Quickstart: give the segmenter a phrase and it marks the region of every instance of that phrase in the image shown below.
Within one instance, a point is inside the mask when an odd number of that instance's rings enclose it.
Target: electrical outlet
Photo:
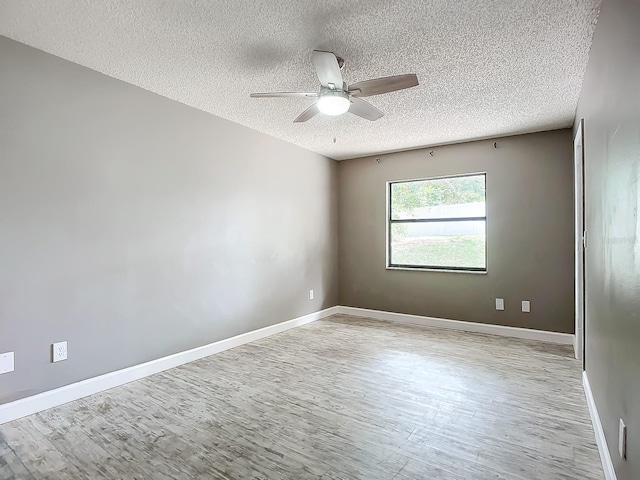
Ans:
[[[524,301],[522,301],[522,312],[528,313],[531,311],[530,308],[530,301],[526,300]]]
[[[500,298],[496,298],[495,302],[496,308],[496,310],[504,310],[504,299]]]
[[[626,460],[626,443],[627,435],[626,426],[621,418],[619,421],[619,445],[618,445],[620,457]]]
[[[67,343],[66,341],[60,342],[52,344],[52,362],[57,362],[62,361],[67,359]]]
[[[309,300],[313,300],[314,298],[314,290],[310,289],[312,290],[309,290]]]
[[[8,373],[13,372],[15,368],[14,357],[14,352],[8,352],[0,354],[0,374]]]

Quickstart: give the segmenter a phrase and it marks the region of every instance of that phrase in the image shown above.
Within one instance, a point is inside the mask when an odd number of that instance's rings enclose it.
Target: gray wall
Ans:
[[[595,33],[576,118],[576,124],[584,117],[586,224],[587,236],[586,265],[586,369],[617,475],[618,480],[640,480],[640,223],[639,218],[640,200],[640,2],[628,0],[604,0]],[[628,428],[628,461],[621,460],[618,453],[618,421],[622,416]]]
[[[0,404],[12,400],[310,313],[337,304],[337,167],[334,161],[14,42],[0,36],[0,343],[0,352],[16,351],[16,372],[0,375]],[[68,340],[69,360],[50,364],[50,343]],[[308,300],[308,289],[315,289],[315,301]]]
[[[571,129],[497,139],[498,149],[493,148],[493,140],[466,143],[378,156],[380,164],[372,157],[349,160],[339,163],[340,304],[350,306],[468,321],[572,333],[574,328],[573,279],[573,170]],[[385,248],[386,182],[390,181],[487,171],[488,274],[476,274],[385,270]],[[495,297],[505,298],[505,311],[495,311]],[[521,300],[531,300],[531,313],[521,313]]]

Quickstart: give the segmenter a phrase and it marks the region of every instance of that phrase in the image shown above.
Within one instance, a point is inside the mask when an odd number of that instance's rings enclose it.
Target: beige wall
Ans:
[[[26,396],[310,313],[337,304],[337,167],[334,161],[1,37],[0,39],[0,352],[15,351],[16,371],[0,376],[0,404]],[[50,364],[50,343],[68,340],[69,360]],[[315,300],[309,301],[308,289],[315,289]]]
[[[572,333],[574,326],[573,285],[573,221],[572,146],[571,129],[497,139],[497,149],[493,140],[473,142],[343,161],[339,163],[340,304],[350,306],[452,319]],[[421,178],[470,172],[487,172],[488,273],[480,274],[385,270],[386,181]],[[505,311],[495,311],[495,297],[505,298]],[[531,300],[531,313],[521,313],[521,300]]]
[[[640,2],[633,0],[603,0],[576,117],[576,125],[583,117],[584,128],[587,248],[585,252],[586,264],[586,369],[618,480],[640,480],[640,290],[640,164]],[[628,460],[622,460],[618,453],[618,425],[622,417],[628,428]]]

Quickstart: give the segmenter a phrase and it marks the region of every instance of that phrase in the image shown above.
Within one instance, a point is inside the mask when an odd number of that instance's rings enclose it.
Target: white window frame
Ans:
[[[430,177],[388,181],[386,183],[386,217],[385,268],[388,270],[402,270],[432,272],[460,273],[485,275],[488,271],[488,217],[486,209],[484,217],[465,218],[461,219],[456,218],[444,219],[438,221],[462,221],[484,220],[485,224],[485,269],[461,267],[448,267],[418,266],[394,265],[390,264],[391,256],[391,224],[397,221],[392,221],[391,216],[391,189],[393,184],[414,182],[452,178],[458,178],[481,175],[485,175],[485,208],[487,204],[487,171],[447,175]]]

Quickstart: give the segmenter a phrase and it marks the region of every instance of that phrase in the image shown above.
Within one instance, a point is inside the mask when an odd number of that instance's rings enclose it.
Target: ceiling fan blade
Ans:
[[[349,112],[366,119],[371,121],[375,121],[383,116],[383,112],[382,112],[372,105],[365,101],[358,98],[352,97],[351,100],[351,105],[349,109]]]
[[[319,113],[319,111],[316,103],[315,103],[309,107],[300,114],[294,121],[294,123],[298,123],[305,122],[315,116],[315,115]]]
[[[273,92],[271,93],[251,93],[250,96],[252,98],[259,98],[280,97],[317,97],[318,93],[294,92]]]
[[[419,84],[416,74],[406,74],[375,79],[359,82],[349,86],[349,93],[356,97],[364,97],[382,94],[404,89],[413,87]]]
[[[324,86],[330,88],[341,89],[343,88],[343,80],[338,61],[334,53],[315,50],[313,52],[313,59],[319,81]]]

